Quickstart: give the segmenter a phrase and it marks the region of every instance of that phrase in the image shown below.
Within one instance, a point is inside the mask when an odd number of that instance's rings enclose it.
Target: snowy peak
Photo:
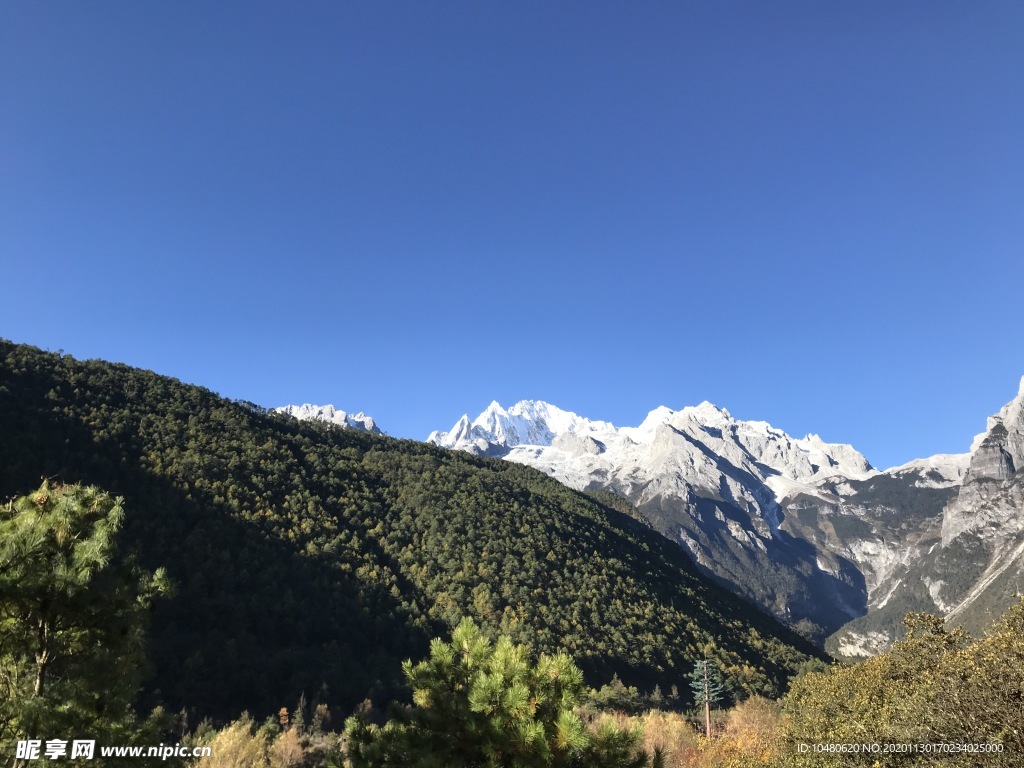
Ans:
[[[462,450],[482,455],[502,455],[511,449],[521,445],[550,446],[560,434],[582,434],[596,431],[615,430],[612,425],[602,422],[593,422],[542,401],[521,400],[506,410],[495,400],[471,422],[466,414],[447,432],[435,431],[427,438],[427,442],[451,449]]]
[[[376,424],[373,418],[361,412],[353,414],[337,408],[330,404],[322,405],[304,404],[300,406],[290,405],[272,409],[276,412],[287,414],[301,420],[314,420],[327,422],[345,428],[350,428],[374,434],[382,434],[381,430]]]
[[[496,401],[492,401],[490,405],[472,422],[472,426],[480,428],[487,431],[491,431],[497,434],[501,431],[503,425],[507,423],[509,418],[508,412]]]
[[[685,414],[702,423],[714,424],[735,423],[728,410],[721,408],[706,400],[695,406],[688,406],[682,409],[681,413]]]
[[[812,464],[818,466],[821,472],[825,474],[838,474],[850,477],[862,477],[875,471],[863,455],[849,444],[833,444],[824,442],[821,437],[815,434],[810,434],[801,440],[795,441],[796,445],[805,455]]]
[[[865,458],[849,445],[825,443],[817,434],[798,440],[764,421],[738,421],[726,410],[707,401],[677,411],[662,405],[652,410],[638,427],[617,428],[609,422],[590,420],[542,401],[522,400],[506,410],[495,400],[473,421],[464,415],[448,432],[433,431],[427,442],[480,455],[502,456],[538,467],[576,487],[586,487],[596,474],[606,477],[621,470],[638,482],[665,472],[696,486],[719,487],[721,470],[710,467],[716,462],[707,457],[716,455],[733,468],[762,483],[775,475],[800,483],[835,475],[859,479],[875,473]]]
[[[625,428],[621,431],[628,435],[635,435],[644,436],[653,433],[657,428],[667,424],[675,416],[677,412],[664,406],[660,406],[650,412],[637,428]]]

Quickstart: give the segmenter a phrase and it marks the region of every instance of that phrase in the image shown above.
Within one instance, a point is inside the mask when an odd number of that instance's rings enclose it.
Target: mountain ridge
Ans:
[[[700,574],[680,550],[623,511],[621,500],[576,492],[530,468],[289,416],[129,366],[62,356],[0,340],[0,497],[15,497],[37,487],[40,477],[97,485],[125,499],[124,539],[145,568],[166,567],[177,593],[156,606],[151,629],[153,673],[148,692],[170,708],[202,705],[201,716],[230,717],[245,709],[264,717],[303,694],[323,696],[344,707],[393,694],[401,679],[401,659],[422,656],[432,638],[470,615],[492,635],[505,634],[542,652],[569,651],[595,686],[615,675],[646,689],[684,683],[695,659],[711,654],[739,690],[777,696],[800,666],[822,655],[803,639]]]
[[[1014,480],[1024,461],[1024,377],[1015,398],[992,417],[966,454],[937,454],[879,471],[849,444],[827,443],[814,433],[797,439],[763,421],[741,421],[708,401],[676,411],[659,405],[637,427],[620,427],[591,420],[540,401],[520,401],[506,411],[495,401],[473,422],[466,414],[452,430],[432,432],[429,443],[531,465],[577,489],[604,488],[631,499],[659,532],[681,545],[706,572],[787,622],[821,641],[848,625],[871,626],[865,616],[907,605],[912,609],[948,612],[952,620],[971,615],[970,606],[992,585],[1024,568],[1014,565],[1024,559],[1024,514]],[[954,541],[987,557],[973,591],[958,592],[958,599],[941,597],[950,577],[948,565],[935,565],[936,573],[914,575],[935,552],[945,552]],[[867,642],[859,628],[829,640],[831,649],[854,656],[887,648],[899,631],[892,614]],[[992,530],[1021,543],[1021,549],[995,547]],[[1009,605],[1005,594],[985,616]],[[522,424],[523,417],[539,414],[541,423]],[[558,414],[557,429],[546,422],[546,413]],[[774,583],[763,589],[756,580],[766,578]],[[544,435],[532,443],[522,435]],[[985,541],[957,538],[967,533]]]
[[[377,435],[384,434],[376,423],[374,419],[361,411],[356,413],[349,413],[330,404],[324,405],[316,405],[307,403],[302,405],[290,405],[273,408],[274,412],[281,413],[295,418],[299,420],[314,420],[336,425],[342,428],[349,428]]]

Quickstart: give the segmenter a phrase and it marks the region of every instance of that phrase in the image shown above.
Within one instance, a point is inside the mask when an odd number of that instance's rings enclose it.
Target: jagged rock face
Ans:
[[[1024,465],[1024,378],[1016,398],[988,420],[987,429],[975,439],[970,454],[965,455],[958,483],[954,472],[948,472],[950,496],[933,523],[923,519],[915,541],[898,539],[908,556],[902,567],[882,580],[886,600],[869,600],[867,614],[833,636],[829,649],[849,655],[864,655],[886,649],[899,632],[899,620],[909,610],[944,614],[948,620],[978,632],[1013,603],[1024,588],[1024,472],[1019,471]]]
[[[781,500],[785,518],[784,524],[794,536],[816,547],[821,568],[831,568],[836,563],[844,563],[856,570],[863,578],[864,608],[851,624],[839,629],[825,648],[843,655],[869,655],[889,647],[905,612],[903,605],[905,587],[916,564],[939,543],[943,507],[955,496],[957,487],[948,481],[959,472],[955,465],[966,466],[965,457],[953,457],[957,463],[940,471],[926,467],[913,467],[890,470],[865,480],[837,481],[818,485],[816,494],[802,494]],[[894,619],[877,623],[861,621],[864,614],[870,617],[877,614]]]
[[[836,563],[844,561],[854,565],[863,577],[867,610],[882,608],[891,598],[894,585],[921,553],[937,541],[942,509],[956,492],[950,487],[926,487],[922,477],[917,470],[898,474],[882,473],[866,480],[821,484],[819,490],[832,494],[802,495],[782,500],[785,517],[784,527],[797,537],[814,545],[822,568],[834,568]]]
[[[971,484],[988,480],[995,481],[1004,481],[1012,478],[1016,471],[1013,453],[1007,450],[1007,444],[1008,433],[1001,425],[990,433],[983,444],[976,453],[972,461],[968,479]]]
[[[381,430],[376,424],[373,418],[361,412],[352,414],[328,404],[323,406],[309,404],[305,404],[300,406],[292,405],[276,408],[274,410],[294,417],[300,420],[313,420],[324,421],[345,428],[350,428],[374,434],[382,434]]]
[[[942,538],[944,547],[957,536],[972,529],[1006,529],[1024,525],[1024,515],[1006,515],[999,500],[1004,494],[1006,484],[1012,483],[1020,470],[1024,468],[1024,378],[1022,378],[1017,397],[988,420],[986,431],[977,436],[972,447],[970,464],[955,502],[947,509],[943,519]]]

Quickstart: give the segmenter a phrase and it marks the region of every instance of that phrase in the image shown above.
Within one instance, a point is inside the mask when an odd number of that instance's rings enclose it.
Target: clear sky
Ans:
[[[0,6],[0,337],[141,366],[265,405],[312,402],[368,411],[392,434],[419,438],[497,400],[542,399],[589,417],[634,425],[659,403],[675,408],[709,399],[741,418],[767,420],[791,433],[853,443],[881,468],[933,453],[965,451],[986,417],[1015,395],[1024,360],[1024,2],[480,2],[12,2]]]

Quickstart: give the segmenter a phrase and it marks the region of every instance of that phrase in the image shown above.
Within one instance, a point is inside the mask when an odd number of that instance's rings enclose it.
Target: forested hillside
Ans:
[[[262,716],[305,696],[347,708],[368,696],[388,698],[401,677],[401,659],[424,656],[430,636],[446,635],[461,617],[471,616],[490,634],[503,633],[542,652],[568,651],[595,685],[613,675],[646,688],[683,684],[695,660],[706,655],[719,663],[737,693],[780,695],[788,677],[817,653],[812,646],[701,576],[678,547],[620,511],[629,507],[580,494],[527,467],[286,417],[150,372],[99,361],[81,361],[0,340],[0,497],[13,497],[38,487],[42,477],[96,485],[124,498],[125,520],[120,551],[135,551],[145,569],[164,567],[177,590],[155,604],[150,630],[148,694],[152,700],[225,719],[247,709]]]

